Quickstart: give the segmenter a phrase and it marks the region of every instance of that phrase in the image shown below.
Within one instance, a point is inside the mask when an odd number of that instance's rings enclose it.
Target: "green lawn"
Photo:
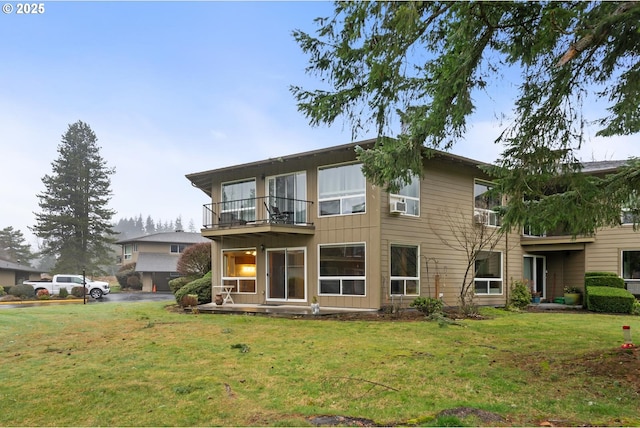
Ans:
[[[185,314],[167,310],[164,303],[130,303],[118,304],[49,306],[0,310],[0,426],[155,426],[270,425],[291,426],[310,425],[307,416],[336,415],[370,419],[383,425],[443,424],[446,419],[434,420],[436,413],[449,408],[472,407],[500,414],[506,421],[490,425],[534,425],[547,420],[559,425],[640,425],[639,385],[610,370],[594,370],[610,364],[617,370],[638,370],[638,360],[618,363],[623,325],[632,325],[632,331],[640,331],[639,317],[575,313],[509,313],[494,310],[495,319],[462,322],[463,326],[440,327],[436,322],[396,322],[269,318],[264,316]],[[452,424],[487,425],[476,419],[453,419]]]

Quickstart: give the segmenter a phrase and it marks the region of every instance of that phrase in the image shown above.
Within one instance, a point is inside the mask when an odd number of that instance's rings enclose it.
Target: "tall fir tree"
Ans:
[[[10,226],[0,230],[0,258],[7,261],[29,265],[35,257],[31,250],[31,248],[25,241],[24,235],[21,231],[12,229],[14,228]]]
[[[110,177],[116,170],[107,166],[106,161],[101,157],[97,143],[97,137],[88,124],[79,121],[70,125],[58,148],[58,157],[52,164],[52,174],[42,177],[45,191],[37,195],[41,212],[36,213],[36,225],[31,229],[43,241],[42,254],[58,257],[53,272],[80,273],[83,269],[92,274],[103,272],[102,267],[111,264],[110,246],[114,241],[111,220],[115,212],[107,207],[111,197]]]

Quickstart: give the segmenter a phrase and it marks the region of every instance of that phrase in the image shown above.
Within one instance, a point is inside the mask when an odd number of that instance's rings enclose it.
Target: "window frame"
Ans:
[[[395,296],[420,296],[420,245],[415,244],[393,243],[389,247],[389,294]],[[415,248],[416,252],[415,266],[416,272],[416,276],[407,276],[393,275],[394,270],[393,249],[394,247]],[[393,293],[393,281],[402,281],[403,293]],[[407,281],[416,281],[416,293],[407,294]]]
[[[491,190],[496,185],[488,180],[474,179],[473,193],[474,195],[474,222],[477,224],[483,224],[489,227],[500,227],[502,223],[501,218],[495,210],[494,208],[489,208],[488,205],[492,202],[496,202],[499,198],[498,206],[502,205],[503,194],[496,198],[496,201],[491,201],[492,198],[487,198],[489,197],[482,198],[483,194]],[[477,186],[484,186],[488,189],[481,193],[477,193]],[[478,201],[481,200],[486,201],[486,206],[478,206]]]
[[[256,208],[257,186],[257,181],[255,177],[225,182],[220,183],[220,216],[224,218],[223,214],[232,213],[237,213],[239,217],[235,220],[243,220],[247,222],[252,222],[256,220],[257,206]],[[249,192],[253,191],[253,197],[249,197],[237,199],[225,200],[225,187],[244,183],[253,183],[253,189],[249,188]],[[246,206],[243,204],[236,206],[239,201],[251,201],[251,203]],[[231,204],[231,208],[227,206]],[[236,202],[236,205],[231,203]]]
[[[253,247],[248,247],[246,248],[230,248],[222,249],[221,254],[221,284],[235,287],[230,293],[237,294],[244,294],[253,295],[257,294],[257,248]],[[254,258],[254,272],[253,276],[242,276],[238,275],[232,276],[225,275],[227,272],[227,265],[225,261],[225,253],[232,253],[232,252],[238,255],[253,256]],[[241,291],[241,281],[253,281],[253,291]]]
[[[367,259],[366,242],[347,242],[345,243],[340,243],[318,244],[318,280],[317,287],[318,295],[323,296],[358,297],[367,297],[367,286],[366,275]],[[322,252],[323,248],[335,248],[337,247],[353,248],[357,248],[361,247],[363,254],[361,259],[363,263],[362,270],[365,275],[322,275]],[[362,282],[362,294],[352,293],[354,294],[345,293],[344,290],[345,282],[349,281],[353,281],[355,286],[355,282]],[[339,292],[322,292],[323,286],[323,281],[339,281]]]
[[[170,254],[182,254],[189,246],[188,244],[184,244],[174,243],[175,244],[170,244]],[[176,247],[175,250],[174,252],[174,247]]]
[[[416,204],[411,204],[416,207],[418,213],[409,213],[409,206],[407,203],[407,210],[399,215],[405,216],[416,217],[420,217],[420,198],[421,192],[420,188],[421,182],[420,177],[416,175],[412,175],[412,182],[406,184],[399,189],[397,193],[389,193],[390,200],[399,200],[403,202],[411,201]],[[413,196],[406,194],[410,188],[415,185],[416,186],[417,196]]]
[[[477,252],[474,261],[474,294],[477,296],[502,296],[504,293],[504,281],[503,277],[504,261],[503,251],[497,251],[483,250]],[[500,258],[499,261],[499,277],[485,276],[479,276],[477,267],[478,257],[482,254],[487,254],[489,255],[498,254]],[[491,284],[493,282],[500,282],[499,290],[500,288],[500,293],[492,293],[491,290],[492,289]],[[483,282],[486,283],[486,292],[478,293],[478,284]]]
[[[352,162],[322,166],[317,168],[317,181],[318,217],[325,217],[351,215],[366,214],[367,196],[367,182],[362,169],[362,163]],[[323,185],[321,176],[321,172],[333,169],[346,168],[359,165],[359,170],[362,177],[362,189],[355,189],[351,188],[339,191],[335,196],[327,197],[322,197],[322,191],[321,186]],[[345,201],[351,199],[357,198],[362,198],[363,209],[360,211],[346,211]],[[328,202],[338,202],[338,213],[332,213],[322,214],[322,205]],[[353,204],[351,207],[358,206]]]

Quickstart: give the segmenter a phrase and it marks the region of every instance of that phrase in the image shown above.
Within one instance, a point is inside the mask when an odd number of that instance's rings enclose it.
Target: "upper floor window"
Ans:
[[[636,208],[640,206],[640,202],[638,196],[634,190],[629,196],[627,203],[622,207],[621,214],[621,224],[633,224],[640,223],[640,214],[638,208]]]
[[[184,251],[188,246],[185,244],[171,244],[170,248],[170,252],[172,253],[176,253],[176,254],[184,252]]]
[[[124,247],[123,252],[124,256],[124,260],[131,260],[133,255],[133,252],[137,251],[137,244],[125,244]]]
[[[474,290],[476,295],[491,295],[502,294],[503,290],[502,269],[502,253],[491,251],[481,251],[476,255],[475,262],[475,267]]]
[[[420,216],[420,178],[417,176],[413,176],[411,182],[401,187],[398,192],[390,194],[390,203],[396,205],[391,207],[391,212],[398,212],[403,215]]]
[[[365,269],[365,247],[364,243],[353,244],[321,245],[319,249],[319,280],[320,294],[347,295],[365,295],[366,272]]]
[[[501,226],[501,219],[499,215],[496,211],[502,204],[500,195],[491,193],[493,186],[491,183],[479,180],[475,180],[474,185],[474,219],[476,223],[491,226]]]
[[[221,223],[230,223],[241,220],[246,222],[255,221],[256,201],[256,187],[255,178],[238,182],[224,183],[222,186],[222,199],[221,197],[222,206],[220,216]]]
[[[361,169],[361,164],[349,164],[323,168],[319,169],[318,174],[318,190],[319,216],[339,215],[355,213],[364,213],[366,206],[365,202],[366,192],[366,181]]]
[[[418,246],[402,245],[391,245],[391,266],[390,289],[392,295],[419,295],[419,274],[418,270],[419,264]]]

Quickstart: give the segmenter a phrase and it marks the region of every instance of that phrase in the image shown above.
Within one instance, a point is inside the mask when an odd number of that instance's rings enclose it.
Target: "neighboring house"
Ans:
[[[12,286],[21,283],[26,280],[33,280],[40,279],[40,272],[30,266],[22,265],[22,264],[0,259],[0,285],[5,286]]]
[[[585,270],[613,271],[623,276],[636,267],[640,273],[640,236],[629,226],[599,232],[597,237],[573,239],[569,236],[531,236],[516,232],[508,233],[469,262],[458,232],[479,230],[496,231],[501,219],[491,210],[502,201],[485,193],[491,188],[490,178],[479,167],[485,163],[443,152],[424,160],[424,177],[405,186],[395,195],[366,181],[355,155],[355,146],[373,147],[374,139],[315,151],[186,175],[190,182],[212,198],[212,203],[204,206],[202,235],[212,241],[213,286],[232,286],[234,303],[309,305],[315,295],[322,306],[377,309],[392,303],[408,304],[418,296],[442,297],[447,305],[456,305],[467,266],[471,262],[475,297],[479,305],[503,305],[508,297],[508,288],[513,280],[526,279],[547,299],[563,295],[564,285],[583,285]],[[601,167],[589,172],[604,172]]]
[[[122,248],[119,264],[124,265],[135,262],[135,271],[141,273],[142,291],[152,291],[155,285],[156,291],[170,291],[168,283],[170,279],[180,276],[176,270],[178,260],[183,251],[191,245],[203,242],[209,242],[209,240],[196,233],[178,231],[174,232],[159,233],[121,240],[117,242]]]

